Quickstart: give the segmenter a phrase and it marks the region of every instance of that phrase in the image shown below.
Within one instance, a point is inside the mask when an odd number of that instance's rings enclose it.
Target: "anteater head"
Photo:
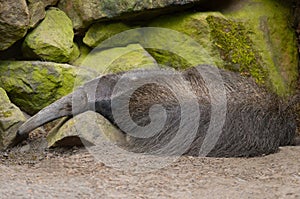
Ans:
[[[36,114],[32,117],[27,120],[24,124],[19,127],[17,134],[17,142],[27,138],[29,133],[33,130],[49,122],[57,119],[63,117],[67,116],[72,117],[81,113],[89,110],[96,111],[100,113],[109,118],[110,112],[110,98],[112,91],[114,85],[117,80],[118,75],[107,75],[92,80],[86,83],[82,86],[77,88],[74,92],[58,100],[41,110]]]

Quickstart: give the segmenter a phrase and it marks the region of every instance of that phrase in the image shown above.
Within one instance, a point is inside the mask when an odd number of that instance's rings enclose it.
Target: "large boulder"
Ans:
[[[4,89],[0,88],[0,150],[2,150],[8,147],[12,142],[16,136],[17,130],[20,125],[26,120],[24,115],[23,114],[20,109],[10,102],[10,101]]]
[[[149,26],[169,28],[187,34],[201,45],[206,55],[199,54],[199,63],[206,62],[220,67],[239,72],[243,75],[253,77],[257,83],[266,85],[274,92],[281,96],[285,96],[293,93],[298,72],[297,69],[298,58],[294,30],[289,27],[289,6],[287,3],[268,0],[252,0],[250,1],[237,1],[223,10],[222,13],[211,13],[207,12],[203,13],[182,14],[177,16],[167,16],[159,17],[149,24]],[[185,57],[181,58],[168,52],[163,52],[159,50],[149,50],[150,54],[160,63],[170,65],[176,68],[179,66],[184,68],[189,67],[185,60],[190,61],[190,57]],[[188,45],[178,45],[178,48],[183,48],[188,50],[194,46]],[[162,36],[162,40],[166,38]]]
[[[23,52],[25,57],[33,59],[39,59],[47,61],[62,62],[68,62],[72,57],[74,48],[73,37],[74,39],[74,34],[71,21],[66,14],[62,11],[56,8],[52,8],[47,11],[45,19],[31,32],[27,35],[23,44]]]
[[[70,146],[81,145],[83,144],[87,146],[100,144],[96,142],[102,142],[104,138],[108,141],[118,144],[124,145],[126,142],[126,138],[124,134],[118,129],[108,121],[108,120],[98,113],[89,111],[83,113],[76,116],[65,123],[59,128],[55,128],[51,131],[47,137],[48,147],[63,146]]]
[[[101,0],[103,1],[95,0],[60,0],[59,5],[58,3],[59,8],[66,12],[68,16],[72,19],[73,25],[76,30],[86,28],[93,22],[101,20],[116,18],[126,14],[126,19],[129,16],[137,18],[140,18],[141,15],[146,15],[150,12],[152,15],[158,12],[164,13],[171,10],[169,8],[179,7],[179,5],[181,9],[194,5],[193,3],[204,2],[203,0],[187,0],[183,1],[173,0],[165,0],[153,1],[143,0],[139,1],[125,0],[119,0],[115,1],[109,0]]]
[[[29,13],[28,8],[26,2],[26,0],[0,0],[0,50],[4,50],[8,48],[12,45],[17,41],[24,37],[29,27]]]
[[[174,16],[165,16],[157,19],[150,23],[150,26],[172,29],[188,35],[199,44],[199,48],[201,47],[205,53],[197,55],[198,56],[193,58],[199,60],[196,64],[212,64],[220,68],[224,68],[238,72],[240,72],[245,75],[251,75],[258,83],[262,83],[266,78],[265,69],[258,51],[258,47],[254,46],[253,42],[249,36],[250,32],[246,30],[244,24],[229,18],[218,12],[203,12],[190,14],[190,13]],[[183,57],[156,49],[150,49],[150,53],[159,63],[173,67],[177,69],[184,69],[190,67],[193,56]],[[187,45],[185,40],[181,39],[182,44],[179,44],[175,47],[179,49],[182,48],[182,51],[191,51],[192,48],[196,48],[192,45]],[[165,39],[165,36],[160,38]]]
[[[30,115],[34,114],[41,109],[49,104],[73,91],[74,88],[82,83],[95,77],[95,74],[83,68],[79,68],[66,64],[61,64],[49,62],[32,61],[5,61],[0,63],[0,84],[7,92],[12,102]]]
[[[254,46],[261,56],[261,60],[267,71],[269,80],[267,83],[270,84],[273,90],[280,95],[287,95],[293,93],[298,74],[298,51],[296,45],[296,38],[295,31],[291,25],[291,10],[292,6],[291,1],[255,0],[249,1],[238,1],[222,12],[228,17],[243,24]],[[215,40],[215,42],[220,43],[220,41]],[[220,52],[225,52],[219,48]]]

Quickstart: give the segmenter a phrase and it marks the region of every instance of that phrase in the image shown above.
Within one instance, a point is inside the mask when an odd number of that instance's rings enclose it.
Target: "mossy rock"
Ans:
[[[165,16],[157,19],[148,25],[173,29],[182,33],[186,34],[196,41],[206,54],[199,54],[197,58],[197,64],[212,64],[220,68],[223,68],[238,72],[249,77],[250,75],[259,83],[263,83],[267,77],[260,55],[249,36],[252,33],[244,27],[243,23],[228,19],[220,13],[216,12],[206,12],[202,13],[186,13],[175,17]],[[167,65],[176,69],[185,69],[196,65],[189,64],[194,59],[192,56],[182,57],[172,53],[158,49],[150,49],[149,53],[157,60],[159,64]],[[185,40],[183,40],[182,45],[178,44],[177,48],[183,48],[182,51],[192,51],[189,49],[195,47],[191,45],[187,45]]]
[[[211,64],[215,65],[219,67],[223,67],[224,63],[222,59],[220,58],[218,50],[216,49],[211,41],[210,32],[211,32],[210,27],[207,21],[207,17],[211,16],[220,17],[224,17],[221,13],[215,12],[209,12],[205,13],[185,13],[175,16],[163,16],[156,19],[148,24],[148,26],[155,27],[166,28],[171,29],[177,31],[182,34],[188,35],[193,40],[199,44],[199,46],[195,46],[188,43],[183,38],[180,34],[178,34],[179,38],[173,38],[171,39],[178,42],[178,44],[173,46],[173,48],[171,53],[161,49],[150,49],[149,52],[157,61],[160,65],[166,65],[178,69],[185,69],[194,66],[202,64]],[[197,55],[197,59],[192,53],[186,55],[185,57],[182,57],[173,52],[180,51],[185,52],[183,51],[191,52],[195,51],[194,48],[199,48],[200,46],[205,53]],[[161,37],[163,41],[154,41],[160,43],[168,41],[163,35],[162,37]]]
[[[29,21],[30,15],[28,9],[26,0],[2,0],[0,4],[0,51],[6,50],[10,47],[16,42],[21,39],[26,35],[27,31],[29,28]]]
[[[109,24],[99,23],[95,23],[97,24],[93,24],[86,33],[84,39],[83,37],[83,42],[88,46],[93,48],[97,46],[103,41],[119,33],[130,29],[131,28],[122,23],[113,23]]]
[[[46,8],[50,6],[54,6],[57,4],[58,0],[28,0],[27,2],[30,15],[30,20],[29,24],[30,28],[35,28],[40,21],[45,18],[46,14]]]
[[[23,44],[23,53],[25,57],[32,59],[40,59],[45,61],[49,61],[58,62],[62,63],[70,61],[73,55],[74,47],[73,42],[74,34],[71,20],[68,17],[64,12],[56,8],[52,8],[47,11],[45,19],[31,32],[27,35]]]
[[[222,10],[223,14],[216,12],[192,13],[186,13],[176,16],[163,16],[152,21],[149,26],[168,28],[186,34],[196,41],[202,47],[206,54],[199,54],[198,60],[197,64],[212,64],[220,68],[223,68],[238,72],[245,76],[250,76],[259,84],[267,86],[271,91],[281,96],[287,96],[293,93],[297,76],[297,65],[298,61],[296,43],[294,31],[289,26],[288,16],[290,5],[278,1],[264,0],[237,1],[232,6]],[[194,59],[189,56],[183,57],[156,49],[152,49],[148,51],[157,61],[160,64],[168,65],[177,69],[184,69],[195,65],[188,64]],[[181,41],[183,45],[177,45],[184,51],[191,51],[192,45],[184,45],[185,41]],[[162,37],[162,40],[166,38]]]
[[[7,92],[12,102],[21,108],[21,109],[29,114],[34,114],[46,106],[58,99],[72,92],[75,87],[95,76],[92,72],[66,64],[61,64],[49,62],[32,61],[6,61],[4,62],[0,62],[0,84]]]
[[[297,66],[298,64],[298,56],[295,33],[290,23],[290,15],[292,6],[289,1],[269,0],[251,0],[249,1],[238,1],[230,8],[222,12],[226,15],[225,16],[242,24],[249,33],[248,35],[257,51],[261,56],[261,60],[268,74],[268,79],[266,79],[268,85],[274,92],[281,96],[286,96],[292,94],[295,88],[298,74]]]
[[[143,49],[141,45],[137,44],[131,44],[124,47],[117,47],[109,49],[98,49],[96,48],[92,51],[88,55],[81,65],[90,68],[94,70],[99,74],[114,73],[118,72],[131,70],[135,69],[156,67],[157,65],[156,61],[151,56],[148,52]]]
[[[218,48],[221,57],[224,61],[224,68],[232,71],[239,72],[243,75],[247,76],[251,76],[255,79],[258,84],[264,84],[268,76],[266,69],[264,68],[264,64],[258,50],[255,48],[254,44],[248,35],[251,34],[250,30],[247,30],[242,23],[220,17],[210,16],[206,19],[211,29],[211,37],[215,46]]]
[[[131,0],[95,0],[59,0],[58,7],[66,13],[72,19],[74,30],[83,30],[93,23],[98,21],[117,20],[123,19],[126,20],[130,19],[139,20],[144,20],[144,19],[162,14],[174,12],[175,9],[181,11],[196,4],[200,2],[206,2],[203,0],[190,0],[186,1],[170,0],[154,0],[156,1],[144,0],[135,1]]]
[[[26,121],[25,117],[21,111],[18,107],[11,103],[4,89],[0,87],[0,150],[4,149],[11,145],[16,135],[17,131],[17,130],[22,123]]]
[[[112,124],[108,120],[98,113],[90,111],[87,111],[72,118],[63,124],[59,128],[55,128],[51,131],[47,137],[48,147],[65,146],[63,147],[69,146],[67,147],[78,145],[82,145],[82,144],[86,146],[97,145],[101,143],[105,140],[118,144],[124,145],[126,143],[126,139],[124,134]]]
[[[44,7],[44,3],[40,1],[38,1],[34,3],[30,3],[28,6],[29,11],[30,15],[30,20],[29,24],[30,28],[35,28],[40,21],[45,18],[46,14],[45,8]]]

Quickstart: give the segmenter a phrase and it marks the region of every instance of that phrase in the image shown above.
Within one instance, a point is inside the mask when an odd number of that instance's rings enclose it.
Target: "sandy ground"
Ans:
[[[95,161],[93,157],[86,149],[82,148],[44,150],[33,150],[33,146],[26,144],[16,149],[0,153],[0,198],[116,198],[273,198],[300,198],[300,146],[282,147],[278,153],[262,157],[250,158],[216,158],[182,157],[167,167],[150,172],[136,173],[132,171],[123,171],[107,166],[103,163]],[[40,142],[36,148],[44,144]]]

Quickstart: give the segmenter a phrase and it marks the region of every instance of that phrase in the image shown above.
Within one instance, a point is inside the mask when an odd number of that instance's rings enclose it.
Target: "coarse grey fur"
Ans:
[[[295,137],[296,125],[295,115],[284,105],[280,99],[263,88],[259,87],[252,79],[243,77],[236,73],[220,70],[220,73],[223,79],[226,92],[227,108],[225,122],[222,128],[222,132],[213,148],[207,155],[214,157],[249,157],[272,153],[276,152],[281,145],[289,145]],[[176,77],[182,77],[189,85],[191,91],[195,94],[201,116],[198,121],[189,121],[199,124],[196,135],[189,147],[184,153],[185,154],[197,156],[207,132],[211,117],[211,109],[212,105],[208,90],[202,77],[195,67],[182,72],[174,71],[170,72],[175,78],[170,79],[170,83],[177,88],[175,95],[167,86],[148,83],[140,87],[130,94],[129,112],[132,119],[137,125],[146,127],[151,121],[149,114],[151,107],[156,104],[162,105],[166,111],[166,121],[161,131],[157,134],[148,138],[137,138],[138,136],[134,136],[134,128],[128,137],[129,143],[129,150],[137,152],[146,152],[150,153],[164,146],[172,140],[179,129],[181,118],[181,107],[176,95],[188,95],[182,88],[176,80]],[[115,86],[124,73],[106,75],[95,79],[79,88],[73,93],[55,102],[42,110],[22,125],[18,132],[19,137],[23,139],[35,128],[60,117],[76,115],[87,110],[92,110],[101,114],[117,126],[118,126],[112,113],[111,102],[121,96],[128,95],[129,91],[123,90],[113,93]],[[140,70],[131,72],[132,81],[147,77],[147,70]],[[124,111],[127,107],[119,107],[116,104],[115,110]],[[180,143],[176,143],[170,147],[176,149]],[[189,100],[194,100],[187,96],[185,103],[189,104]],[[168,155],[178,155],[171,150]],[[192,115],[197,113],[191,112],[191,118],[197,118]],[[188,133],[185,139],[189,139]]]

